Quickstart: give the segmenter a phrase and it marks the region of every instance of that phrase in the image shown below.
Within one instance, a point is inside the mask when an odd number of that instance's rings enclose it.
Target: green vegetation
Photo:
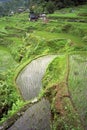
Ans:
[[[65,75],[66,75],[66,56],[64,55],[60,55],[56,58],[55,59],[50,65],[49,65],[47,70],[43,79],[43,84],[44,86],[42,87],[46,88],[44,87],[48,88],[55,84],[57,84],[57,83],[62,81],[63,80]]]
[[[69,89],[72,96],[72,98],[76,108],[78,109],[79,114],[83,121],[85,118],[85,125],[87,124],[87,120],[86,116],[87,112],[86,106],[87,108],[86,103],[86,81],[87,83],[86,79],[87,71],[87,64],[86,66],[87,57],[86,59],[87,53],[81,53],[83,54],[74,55],[70,56],[70,60],[69,58],[70,62],[69,61],[70,65],[70,69],[69,82]]]
[[[27,64],[34,59],[44,55],[52,54],[57,56],[53,61],[48,67],[43,79],[43,90],[40,94],[40,99],[44,96],[48,98],[51,104],[52,120],[52,130],[82,130],[80,122],[80,118],[83,119],[86,115],[87,111],[86,98],[86,66],[87,36],[87,14],[86,16],[87,9],[87,5],[82,5],[84,6],[75,7],[73,12],[72,8],[68,8],[57,11],[53,14],[48,15],[48,22],[46,23],[40,20],[36,22],[29,22],[28,17],[28,13],[25,12],[20,14],[15,14],[14,16],[8,17],[8,16],[0,18],[0,118],[0,122],[2,122],[19,110],[26,102],[21,98],[20,94],[15,85],[14,80],[15,75],[17,76],[20,70]],[[87,127],[87,122],[85,117],[85,124]],[[69,61],[67,60],[69,56]],[[84,55],[82,54],[84,51]],[[81,99],[83,100],[78,100]],[[75,109],[74,107],[75,104]]]
[[[17,65],[16,61],[14,61],[10,53],[9,54],[9,50],[4,47],[0,47],[0,118],[3,120],[1,120],[2,122],[10,116],[13,115],[11,114],[17,111],[15,110],[23,106],[24,103],[23,102],[20,97],[20,96],[17,92],[16,88],[14,86],[16,85],[13,85],[13,80],[15,68],[16,68],[18,64]],[[9,112],[7,111],[10,110]],[[5,118],[2,118],[3,117]]]
[[[70,97],[67,86],[66,87],[67,81],[67,77],[66,79],[68,71],[67,64],[67,56],[63,55],[61,55],[54,59],[54,60],[48,67],[43,79],[43,90],[44,94],[42,95],[45,95],[49,100],[51,104],[52,120],[52,130],[58,130],[56,129],[63,130],[61,129],[67,130],[71,130],[69,129],[74,130],[72,129],[77,130],[81,130],[83,129],[81,125],[81,122],[80,122],[78,114],[76,114],[75,110],[72,105]]]

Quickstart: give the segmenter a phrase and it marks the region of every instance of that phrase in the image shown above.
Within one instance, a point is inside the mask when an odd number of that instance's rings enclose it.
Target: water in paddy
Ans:
[[[49,56],[45,56],[37,59],[33,61],[28,65],[24,68],[17,78],[16,82],[18,87],[20,90],[22,95],[25,100],[29,100],[35,98],[39,94],[42,87],[42,83],[41,81],[44,74],[48,65],[56,56],[50,55]],[[48,100],[46,99],[42,99],[42,100],[36,103],[27,109],[19,119],[7,130],[51,130],[51,125],[50,127],[51,121],[51,115],[50,104]]]
[[[78,54],[80,55],[76,55],[70,56],[69,62],[70,64],[69,83],[69,89],[71,93],[72,99],[77,110],[80,116],[83,121],[83,122],[85,129],[86,130],[87,130],[87,54],[83,55],[84,54]]]
[[[41,101],[35,104],[31,107],[26,110],[22,117],[17,120],[13,126],[8,129],[9,130],[51,130],[50,125],[50,120],[51,116],[50,112],[51,114],[50,110],[50,106],[49,102],[45,99],[42,99]]]
[[[33,61],[23,69],[21,73],[19,75],[16,81],[18,87],[21,92],[22,95],[25,100],[29,100],[34,98],[37,97],[40,92],[40,91],[42,87],[42,83],[41,81],[44,74],[48,65],[55,57],[56,56],[52,56],[52,55],[50,56],[45,56],[37,59]]]

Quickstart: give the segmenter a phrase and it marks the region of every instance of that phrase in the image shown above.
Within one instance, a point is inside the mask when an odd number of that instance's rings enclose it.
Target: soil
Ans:
[[[63,104],[65,104],[63,102],[64,98],[70,98],[70,96],[67,90],[67,87],[65,82],[64,82],[60,83],[60,84],[56,86],[56,90],[57,92],[55,100],[55,107],[59,114],[60,113],[61,115],[65,115],[63,114],[65,113]]]

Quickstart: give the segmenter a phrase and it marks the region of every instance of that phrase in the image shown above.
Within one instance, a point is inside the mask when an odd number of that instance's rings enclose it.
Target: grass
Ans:
[[[64,55],[59,55],[56,59],[55,57],[55,61],[54,59],[53,62],[49,65],[47,70],[44,76],[43,81],[43,86],[44,88],[48,88],[57,83],[62,81],[65,75],[66,69],[66,56]]]
[[[86,54],[82,55],[84,54],[80,54],[76,55],[70,56],[70,67],[69,82],[69,89],[71,93],[73,101],[75,105],[77,110],[78,110],[79,114],[85,125],[87,124],[87,120],[86,115],[87,111],[86,107],[87,109],[86,100],[87,100],[86,97],[86,81],[87,67],[86,63],[87,61]]]
[[[44,31],[43,32],[39,31],[35,31],[34,34],[36,36],[42,37],[49,40],[50,39],[54,39],[52,38],[56,39],[55,38],[67,39],[71,39],[71,41],[75,44],[79,46],[81,45],[82,46],[84,42],[82,40],[80,37],[77,37],[70,34],[69,35],[65,33],[60,32],[62,33],[55,33],[55,31],[53,36],[53,33]]]
[[[0,73],[5,73],[8,69],[12,69],[11,68],[16,66],[17,64],[13,59],[13,58],[9,52],[7,51],[9,50],[3,47],[0,47]]]

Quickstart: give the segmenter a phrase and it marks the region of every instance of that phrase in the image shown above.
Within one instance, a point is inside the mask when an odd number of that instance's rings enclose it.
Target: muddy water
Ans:
[[[44,74],[48,65],[55,57],[56,56],[52,56],[52,55],[50,56],[45,56],[37,59],[33,61],[23,69],[21,73],[19,75],[16,81],[18,88],[19,86],[19,90],[20,90],[22,95],[25,100],[29,100],[34,98],[37,97],[40,92],[40,91],[42,87],[42,83],[41,81]]]
[[[25,100],[29,100],[35,98],[39,94],[42,87],[42,85],[41,81],[44,74],[48,65],[56,56],[52,56],[52,55],[50,56],[45,56],[37,59],[33,61],[28,65],[23,70],[19,75],[16,82],[20,90],[22,95]],[[51,125],[50,127],[51,121],[50,123],[51,119],[51,115],[50,104],[48,100],[44,99],[42,99],[42,100],[36,103],[27,109],[19,119],[7,130],[51,130]]]
[[[22,117],[17,120],[13,126],[8,129],[9,130],[51,130],[50,125],[50,119],[51,115],[50,112],[51,114],[50,110],[50,106],[49,102],[45,99],[42,99],[41,101],[35,104],[31,107],[26,110]]]

